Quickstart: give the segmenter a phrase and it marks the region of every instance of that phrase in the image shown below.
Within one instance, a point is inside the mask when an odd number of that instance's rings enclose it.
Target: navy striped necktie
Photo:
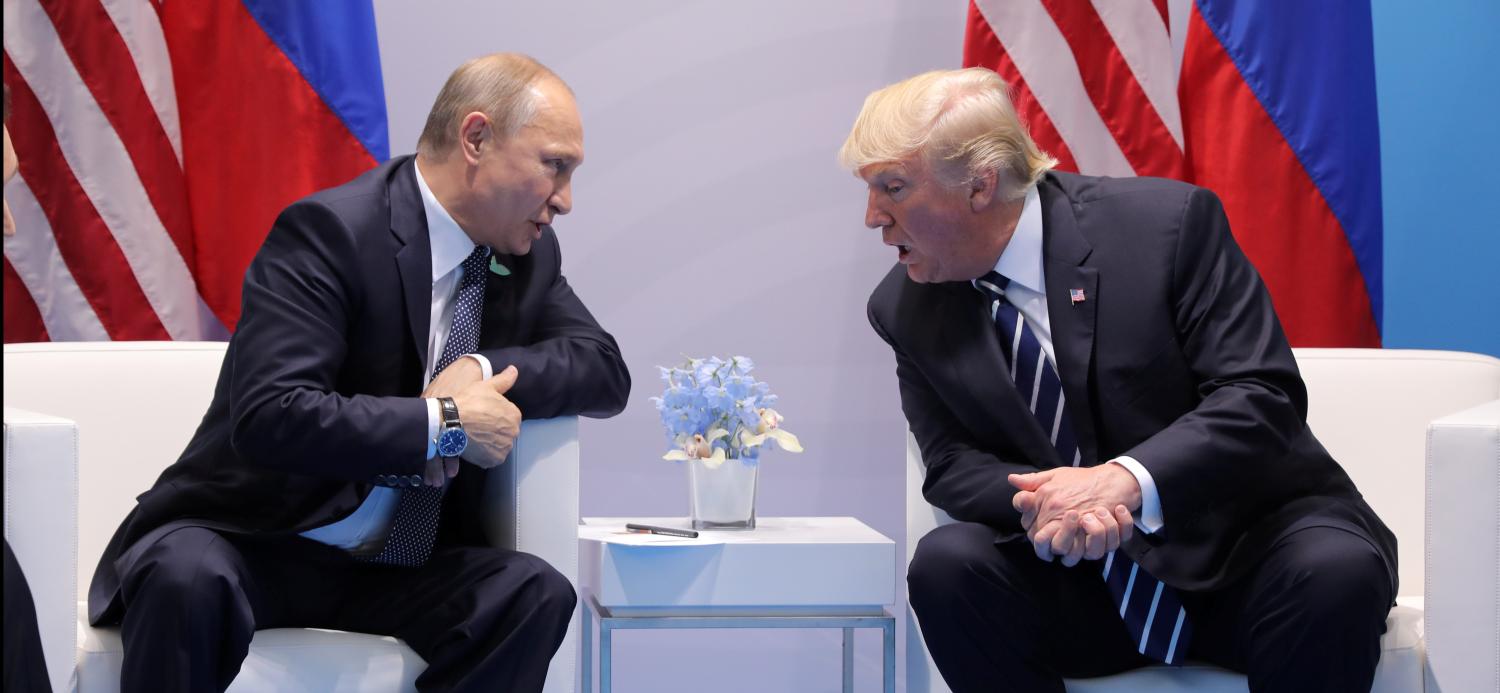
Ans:
[[[378,563],[406,566],[420,566],[428,559],[434,545],[440,518],[445,485],[440,487],[424,486],[401,489],[387,541],[381,552],[369,560]],[[454,307],[450,330],[446,342],[432,374],[433,379],[445,368],[462,356],[472,353],[477,350],[482,316],[485,281],[485,263],[490,251],[487,246],[477,246],[461,265],[463,272]]]
[[[1012,381],[1057,451],[1060,464],[1081,465],[1081,453],[1066,406],[1066,399],[1059,376],[1043,350],[1040,342],[1019,311],[1004,295],[1009,279],[993,271],[976,281],[976,285],[990,300],[990,309]],[[1122,618],[1141,654],[1170,665],[1181,665],[1190,639],[1191,629],[1178,593],[1142,569],[1122,551],[1108,553],[1102,563],[1102,574]]]

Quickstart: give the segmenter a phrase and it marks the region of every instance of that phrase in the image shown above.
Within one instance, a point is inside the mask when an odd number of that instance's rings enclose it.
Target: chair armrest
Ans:
[[[1426,467],[1426,496],[1425,635],[1430,691],[1463,691],[1500,690],[1500,528],[1495,519],[1500,516],[1500,399],[1434,421],[1429,428]]]
[[[76,659],[77,569],[78,427],[73,421],[7,407],[4,411],[4,536],[25,576],[34,602],[49,677],[53,690],[67,690]]]
[[[493,545],[525,552],[539,557],[565,576],[576,587],[578,583],[578,539],[580,482],[579,471],[578,417],[524,420],[508,461],[489,472],[482,507],[484,530]],[[578,624],[576,618],[549,667],[544,690],[548,693],[574,690],[578,658]]]

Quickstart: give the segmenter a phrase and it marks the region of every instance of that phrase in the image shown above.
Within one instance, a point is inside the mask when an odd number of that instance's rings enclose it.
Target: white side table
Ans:
[[[580,528],[580,581],[583,625],[583,692],[592,693],[594,620],[598,620],[600,693],[612,691],[612,631],[626,629],[741,628],[843,628],[843,691],[852,693],[854,628],[881,628],[883,635],[883,691],[895,692],[895,619],[884,607],[895,602],[895,542],[851,517],[815,518],[758,518],[755,531],[702,531],[698,540],[625,533],[625,522],[685,528],[691,525],[684,518],[584,518]]]

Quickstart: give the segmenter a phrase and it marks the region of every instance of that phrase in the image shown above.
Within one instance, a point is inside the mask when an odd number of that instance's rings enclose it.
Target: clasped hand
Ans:
[[[1034,473],[1009,475],[1008,482],[1018,489],[1012,504],[1021,514],[1021,522],[1038,557],[1047,561],[1059,556],[1065,566],[1074,566],[1082,559],[1095,560],[1116,549],[1131,536],[1133,529],[1132,511],[1140,506],[1140,487],[1131,472],[1116,464],[1104,464],[1091,467],[1061,467]]]
[[[457,359],[434,378],[422,394],[424,398],[453,397],[469,441],[462,459],[485,469],[499,465],[506,459],[518,434],[522,413],[505,395],[517,380],[517,369],[512,365],[488,379],[483,378],[482,370],[476,359],[464,357]],[[424,480],[425,485],[441,487],[446,479],[455,477],[459,470],[459,458],[434,457],[426,462]]]

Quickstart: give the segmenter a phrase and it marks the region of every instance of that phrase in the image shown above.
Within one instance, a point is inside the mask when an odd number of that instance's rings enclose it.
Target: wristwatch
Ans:
[[[451,397],[442,397],[438,399],[440,406],[442,420],[440,425],[436,443],[437,452],[440,457],[449,458],[459,457],[467,447],[468,438],[460,420],[457,405]]]

